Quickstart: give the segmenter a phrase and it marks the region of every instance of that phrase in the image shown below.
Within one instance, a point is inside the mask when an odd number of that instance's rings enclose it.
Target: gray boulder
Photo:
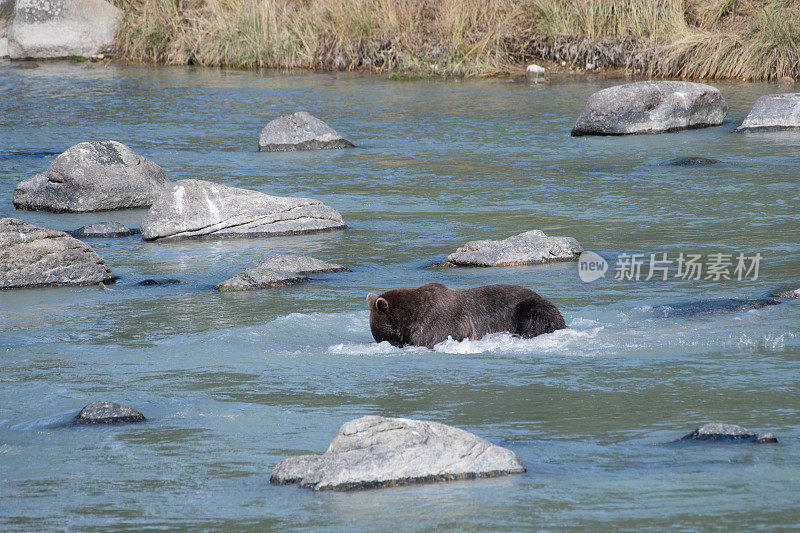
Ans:
[[[69,232],[73,237],[80,238],[116,238],[139,234],[138,230],[128,228],[119,222],[102,222],[84,226],[78,229]]]
[[[793,299],[800,298],[800,288],[792,290],[785,290],[776,292],[773,296],[781,298]]]
[[[223,292],[254,290],[286,286],[291,284],[309,281],[307,275],[312,274],[330,272],[345,272],[350,270],[344,266],[332,263],[328,263],[311,257],[286,254],[273,254],[262,259],[253,266],[220,284],[216,288]]]
[[[800,93],[787,93],[766,95],[757,99],[744,121],[735,131],[739,132],[770,131],[784,130],[800,128]]]
[[[135,409],[112,402],[102,401],[98,401],[85,406],[78,414],[75,419],[74,424],[79,425],[106,424],[111,425],[144,422],[146,417]]]
[[[176,182],[161,195],[145,216],[141,224],[141,230],[144,240],[170,240],[201,237],[211,238],[251,237],[303,234],[347,227],[340,214],[334,209],[315,199],[292,197],[277,197],[255,191],[231,187],[206,181],[189,179]]]
[[[14,190],[13,197],[14,206],[19,209],[59,212],[81,212],[149,207],[169,183],[162,168],[150,160],[138,155],[125,145],[115,141],[92,141],[74,145],[56,158],[45,171],[19,183]]]
[[[728,110],[727,104],[718,90],[705,84],[679,81],[644,81],[607,88],[597,92],[590,96],[571,133],[572,136],[593,135],[616,135],[650,133],[659,133],[690,128],[721,125]]]
[[[444,262],[435,266],[450,267],[496,267],[529,265],[560,261],[576,261],[583,250],[575,239],[568,237],[548,237],[542,230],[533,230],[498,241],[488,240],[470,241],[449,255]]]
[[[280,116],[267,124],[261,131],[259,142],[259,151],[288,151],[322,149],[332,149],[353,147],[353,144],[341,137],[336,131],[321,120],[305,112],[299,112],[291,115]]]
[[[316,490],[345,490],[383,487],[407,484],[498,476],[524,472],[525,468],[514,452],[491,443],[463,430],[435,422],[375,416],[366,416],[343,424],[325,454],[292,457],[282,461],[272,471],[271,482],[275,484],[295,484]]]
[[[13,17],[8,30],[8,51],[11,59],[42,58],[61,58],[74,56],[91,57],[113,44],[115,36],[123,17],[122,11],[104,0],[16,0]]]
[[[778,443],[777,438],[771,433],[763,433],[752,431],[741,426],[716,422],[705,424],[691,433],[684,436],[678,441],[704,441],[727,442],[770,443]]]
[[[100,256],[88,245],[63,232],[35,226],[13,218],[2,218],[0,222],[0,289],[66,285],[87,285],[114,281],[115,277]]]

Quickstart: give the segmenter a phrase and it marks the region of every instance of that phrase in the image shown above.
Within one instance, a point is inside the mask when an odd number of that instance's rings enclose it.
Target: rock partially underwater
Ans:
[[[592,94],[588,100],[571,133],[572,136],[595,135],[618,135],[667,132],[684,129],[721,125],[729,107],[718,90],[708,85],[681,81],[643,81],[607,88]]]
[[[177,284],[181,283],[180,280],[172,278],[148,278],[137,283],[136,286],[161,286]]]
[[[690,167],[709,166],[718,163],[718,160],[702,157],[677,157],[664,162],[663,165],[667,166]]]
[[[779,291],[773,294],[774,297],[792,299],[800,298],[800,288],[790,290],[785,290]]]
[[[98,401],[85,406],[77,415],[74,421],[74,425],[90,425],[99,424],[112,425],[145,422],[145,416],[135,409],[112,402],[102,401]]]
[[[73,237],[80,238],[119,238],[139,234],[138,230],[128,228],[119,222],[102,222],[84,226],[78,229],[69,232]]]
[[[548,237],[542,230],[533,230],[502,240],[481,240],[468,242],[454,252],[447,256],[446,260],[436,265],[442,267],[500,267],[541,264],[562,261],[576,261],[584,249],[571,237]]]
[[[150,207],[169,183],[162,168],[150,160],[138,155],[128,147],[116,141],[79,142],[57,157],[43,173],[35,175],[19,183],[13,192],[13,204],[18,209],[60,212],[82,212]]]
[[[87,285],[113,282],[116,278],[101,257],[88,245],[63,232],[35,226],[13,218],[0,219],[0,289],[71,285]]]
[[[733,442],[762,444],[763,443],[778,443],[777,438],[771,433],[766,433],[756,432],[737,425],[715,422],[706,424],[681,438],[676,442],[689,441]]]
[[[725,299],[683,302],[656,306],[651,310],[658,315],[665,317],[687,317],[709,315],[720,313],[732,313],[752,310],[780,304],[781,302],[777,300],[769,298],[762,298],[758,299]]]
[[[94,56],[113,44],[117,30],[122,22],[123,14],[117,7],[103,0],[17,0],[9,3],[14,12],[7,30],[7,54],[13,59],[35,59],[66,58],[75,56],[88,57]]]
[[[766,95],[757,99],[744,121],[735,131],[739,132],[777,131],[786,130],[800,130],[800,93],[787,93]]]
[[[339,264],[329,263],[311,257],[286,254],[272,254],[262,259],[244,271],[220,284],[215,288],[224,292],[255,290],[280,287],[311,280],[307,275],[322,273],[347,272],[351,270]]]
[[[259,140],[259,151],[290,151],[346,148],[355,146],[350,142],[344,139],[339,133],[324,122],[306,112],[300,112],[289,115],[281,116],[271,121],[262,129]]]
[[[188,179],[176,182],[161,195],[145,216],[141,224],[141,232],[144,240],[173,240],[189,238],[210,238],[255,237],[302,234],[345,228],[345,224],[339,212],[315,199],[295,197],[278,197],[251,190],[236,188],[201,180]]]
[[[514,452],[493,444],[466,431],[434,422],[376,416],[367,416],[345,423],[324,454],[292,457],[281,461],[272,471],[271,482],[277,484],[295,484],[316,490],[346,490],[384,487],[408,484],[499,476],[524,472],[525,468]]]

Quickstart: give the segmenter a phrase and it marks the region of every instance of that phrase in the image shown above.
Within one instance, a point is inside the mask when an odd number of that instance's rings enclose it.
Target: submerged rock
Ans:
[[[279,287],[311,280],[306,275],[320,273],[349,272],[349,269],[341,265],[325,262],[311,257],[286,254],[273,254],[264,258],[246,270],[218,285],[217,289],[221,291],[242,291]]]
[[[13,218],[2,218],[0,222],[0,289],[69,285],[88,285],[112,281],[116,279],[101,257],[88,245],[63,232],[35,226]]]
[[[325,262],[312,257],[289,254],[272,254],[263,258],[258,262],[257,267],[266,269],[287,272],[292,272],[305,275],[320,273],[350,272],[350,269],[338,264]]]
[[[288,151],[322,149],[333,149],[351,147],[355,146],[345,139],[323,121],[305,112],[300,112],[290,115],[280,116],[267,124],[261,131],[259,142],[259,151]]]
[[[77,414],[74,424],[79,425],[104,424],[114,425],[119,424],[144,422],[146,417],[133,408],[121,405],[116,403],[104,401],[97,401],[86,406]]]
[[[294,284],[310,281],[310,278],[291,272],[272,271],[253,267],[217,285],[216,289],[223,292],[229,292],[244,291],[283,287]]]
[[[138,230],[128,228],[119,222],[102,222],[84,226],[76,230],[68,232],[74,237],[79,238],[118,238],[138,234]]]
[[[774,297],[791,299],[800,298],[800,288],[797,289],[780,291],[773,294]]]
[[[759,299],[724,299],[683,302],[657,306],[653,307],[653,311],[659,315],[665,317],[680,317],[709,315],[717,313],[728,313],[748,311],[782,303],[770,298],[761,298]]]
[[[752,431],[741,426],[715,422],[705,424],[691,433],[679,439],[679,441],[704,441],[727,442],[770,443],[778,443],[777,438],[771,433],[763,433]]]
[[[514,452],[493,444],[466,431],[434,422],[376,416],[367,416],[345,423],[324,454],[292,457],[280,462],[272,471],[271,482],[277,484],[295,484],[316,490],[347,490],[383,487],[407,484],[498,476],[524,472],[525,468]]]
[[[294,197],[278,197],[251,190],[236,188],[201,180],[188,179],[179,181],[164,191],[145,216],[141,224],[141,230],[144,240],[170,240],[201,237],[210,238],[253,237],[304,234],[347,227],[338,211],[314,199]]]
[[[700,157],[679,157],[668,160],[662,164],[668,166],[691,167],[712,165],[718,163],[718,160]]]
[[[743,122],[735,131],[739,132],[770,131],[786,130],[800,128],[800,93],[785,93],[766,95],[759,97]]]
[[[136,285],[141,286],[159,286],[175,284],[179,284],[181,280],[170,278],[161,278],[153,279],[149,278],[141,281]]]
[[[8,53],[12,59],[39,58],[91,57],[113,44],[117,30],[122,22],[123,14],[118,8],[103,0],[16,0],[13,18],[8,29]]]
[[[55,156],[59,155],[59,152],[55,152],[44,150],[34,150],[15,150],[0,152],[0,161],[13,160],[18,160],[32,158],[40,158],[50,156]]]
[[[721,125],[728,110],[727,103],[717,89],[704,84],[679,81],[642,81],[603,89],[590,96],[571,133],[572,136],[593,135],[616,135],[667,132],[682,129]]]
[[[115,141],[92,141],[74,145],[55,159],[44,173],[38,174],[19,183],[13,193],[13,205],[19,209],[59,212],[81,212],[150,207],[169,183],[162,168],[150,160],[138,155],[125,145]]]
[[[449,255],[445,261],[436,265],[446,267],[496,267],[540,264],[559,261],[576,261],[583,250],[575,239],[568,237],[548,237],[542,230],[533,230],[498,241],[488,240],[470,241]]]

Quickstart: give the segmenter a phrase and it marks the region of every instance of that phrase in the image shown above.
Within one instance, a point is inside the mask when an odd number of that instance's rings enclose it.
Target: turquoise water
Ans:
[[[315,197],[340,210],[350,229],[315,235],[215,242],[145,243],[136,237],[89,241],[121,279],[106,292],[93,287],[2,291],[0,299],[0,526],[6,530],[211,529],[498,530],[584,528],[618,530],[800,528],[800,330],[800,300],[746,312],[664,317],[653,306],[697,300],[762,297],[779,288],[800,288],[799,133],[732,134],[757,96],[787,90],[775,84],[717,83],[732,108],[722,127],[651,136],[570,138],[568,133],[589,94],[621,80],[563,78],[536,85],[514,80],[396,81],[356,74],[254,73],[186,68],[45,64],[33,69],[3,62],[0,66],[0,214],[57,229],[70,230],[95,221],[117,220],[136,228],[145,211],[58,215],[14,210],[10,199],[15,183],[45,168],[56,154],[81,141],[114,138],[162,165],[170,179],[200,178],[277,195]],[[324,451],[343,422],[367,414],[432,419],[471,431],[518,453],[529,471],[520,476],[347,493],[320,493],[268,484],[270,470],[285,456]],[[558,305],[570,329],[527,340],[498,333],[480,341],[444,342],[432,350],[376,345],[369,332],[365,294],[433,281],[460,287],[512,282],[532,288]],[[532,228],[573,237],[612,262],[606,278],[584,284],[574,263],[498,269],[432,269],[428,267],[468,240],[509,236]],[[762,254],[757,280],[613,279],[620,254]],[[353,273],[326,274],[305,285],[243,294],[217,293],[212,287],[272,251],[303,254],[347,265]],[[359,147],[348,150],[274,154],[257,152],[258,133],[271,117],[304,109],[329,123]],[[778,434],[779,445],[669,445],[704,422],[718,420]],[[149,418],[143,425],[69,429],[54,427],[95,399],[135,406]],[[718,159],[713,167],[663,167],[664,161],[685,155]],[[178,278],[177,285],[139,287],[145,278]]]

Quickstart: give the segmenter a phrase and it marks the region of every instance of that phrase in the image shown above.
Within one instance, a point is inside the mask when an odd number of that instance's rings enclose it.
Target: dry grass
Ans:
[[[600,66],[644,69],[655,75],[700,78],[727,77],[762,79],[799,75],[800,9],[793,0],[451,0],[445,2],[434,0],[115,0],[127,15],[117,39],[118,54],[131,59],[172,64],[193,64],[247,68],[290,68],[368,70],[408,74],[478,76],[520,71],[520,66],[539,57],[566,62],[580,68],[590,62]]]
[[[741,21],[738,32],[731,30],[719,32],[699,29],[689,29],[663,47],[663,52],[656,64],[656,70],[660,75],[699,78],[730,78],[768,80],[784,76],[797,77],[800,72],[800,6],[790,0],[781,0],[767,5]],[[719,25],[719,20],[712,20],[711,29]]]

